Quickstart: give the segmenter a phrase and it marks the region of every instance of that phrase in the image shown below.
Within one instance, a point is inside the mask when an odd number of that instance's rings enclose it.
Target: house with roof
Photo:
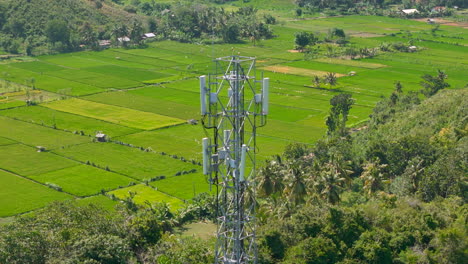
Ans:
[[[153,33],[145,33],[144,35],[143,33],[142,39],[147,39],[156,37],[157,36]]]
[[[407,15],[411,15],[419,13],[420,12],[416,9],[403,9],[401,10],[402,14]]]
[[[444,13],[442,12],[446,11],[446,7],[442,6],[437,6],[431,9],[431,13]]]

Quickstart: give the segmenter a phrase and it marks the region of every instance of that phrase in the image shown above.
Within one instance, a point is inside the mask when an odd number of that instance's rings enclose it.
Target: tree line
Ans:
[[[250,41],[255,44],[262,39],[273,38],[273,33],[269,25],[276,23],[276,19],[270,15],[260,16],[254,7],[244,7],[234,12],[227,11],[219,7],[190,2],[161,3],[153,1],[137,2],[133,5],[123,7],[110,1],[102,0],[94,0],[90,2],[67,0],[63,1],[55,0],[51,1],[41,0],[34,1],[22,0],[7,0],[0,3],[0,45],[5,51],[15,54],[37,55],[47,53],[75,51],[85,49],[100,49],[98,40],[110,40],[112,45],[129,47],[134,46],[141,46],[143,42],[142,35],[147,32],[155,33],[158,39],[168,39],[185,42],[200,42],[233,43],[243,41]]]

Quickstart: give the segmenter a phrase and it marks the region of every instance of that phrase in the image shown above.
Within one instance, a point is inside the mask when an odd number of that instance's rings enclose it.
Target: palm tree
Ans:
[[[383,183],[389,183],[383,170],[388,164],[380,164],[380,160],[377,158],[373,161],[369,162],[364,166],[364,170],[360,177],[364,180],[364,189],[368,195],[370,195],[383,188]]]
[[[314,76],[314,77],[312,81],[315,86],[315,87],[319,88],[320,86],[321,80],[319,76],[315,75]]]
[[[288,182],[289,182],[286,188],[286,193],[288,194],[288,198],[294,205],[300,204],[305,202],[305,197],[307,194],[307,189],[306,184],[304,180],[304,171],[301,165],[297,162],[294,161],[287,164],[287,168],[286,175]]]
[[[321,186],[320,196],[328,202],[332,204],[337,204],[340,200],[340,194],[343,188],[343,185],[346,180],[344,177],[340,177],[340,175],[333,167],[328,164],[329,168],[321,173],[320,181],[316,184]]]
[[[337,83],[337,78],[335,73],[330,72],[326,74],[324,78],[324,83],[328,83],[330,86],[331,87],[336,85]]]

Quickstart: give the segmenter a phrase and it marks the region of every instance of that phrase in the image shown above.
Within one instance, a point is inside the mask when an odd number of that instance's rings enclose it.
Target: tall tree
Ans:
[[[448,76],[442,70],[438,69],[437,75],[433,76],[428,74],[423,75],[422,78],[423,79],[420,83],[420,84],[423,88],[424,89],[420,91],[427,97],[429,97],[435,94],[440,90],[451,86],[445,80]]]
[[[348,117],[349,112],[351,108],[354,103],[354,101],[351,96],[351,94],[340,94],[333,97],[330,101],[331,106],[330,113],[326,121],[326,124],[328,128],[327,134],[331,135],[335,135],[337,132],[339,136],[346,136],[346,124]]]
[[[315,45],[317,39],[313,33],[312,33],[304,31],[300,32],[296,32],[295,35],[295,39],[296,49],[299,50],[303,50],[306,46],[311,45]]]
[[[68,27],[66,22],[61,20],[50,20],[45,29],[46,35],[51,43],[61,42],[64,44],[68,44],[70,37],[70,31]]]

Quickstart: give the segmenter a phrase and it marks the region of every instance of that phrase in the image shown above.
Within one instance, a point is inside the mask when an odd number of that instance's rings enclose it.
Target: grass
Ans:
[[[30,85],[30,80],[34,78],[36,88],[52,92],[69,95],[79,96],[87,94],[95,93],[104,91],[103,89],[98,87],[66,79],[39,73],[14,67],[10,65],[0,65],[0,78],[17,83],[25,85]],[[69,78],[73,78],[70,75]]]
[[[18,143],[14,141],[6,138],[0,137],[0,146],[13,144]]]
[[[324,77],[324,76],[329,73],[325,71],[313,70],[301,68],[286,66],[267,66],[262,69],[267,70],[273,72],[284,73],[294,75],[299,75],[309,77],[319,76],[320,77]],[[339,73],[335,76],[340,77],[345,75]]]
[[[163,203],[167,203],[170,207],[174,211],[182,207],[183,203],[182,201],[178,199],[165,194],[145,185],[140,184],[137,185],[121,189],[110,192],[108,193],[114,195],[120,199],[125,199],[131,196],[130,193],[134,194],[133,198],[132,198],[134,202],[141,205],[145,205],[149,202],[150,204]]]
[[[336,66],[335,64],[342,65],[353,66],[363,68],[371,69],[375,69],[385,67],[387,67],[387,65],[376,63],[371,63],[358,60],[348,60],[332,58],[319,58],[321,59],[316,59],[316,61],[326,63],[332,64]]]
[[[97,196],[85,197],[87,198],[76,199],[75,202],[76,204],[86,206],[90,205],[94,206],[98,206],[110,211],[115,210],[115,206],[119,203],[116,201],[112,200],[106,196],[102,195],[95,195]]]
[[[74,132],[79,132],[83,130],[84,134],[93,136],[100,131],[112,137],[135,133],[141,130],[131,128],[87,117],[64,112],[41,106],[32,106],[28,107],[24,107],[1,111],[0,110],[0,115],[9,117],[32,123],[43,125],[50,127],[54,126],[58,129],[62,130],[66,130]]]
[[[32,146],[42,146],[49,150],[64,146],[84,143],[92,140],[88,137],[76,135],[62,131],[38,125],[11,119],[0,115],[0,136]]]
[[[185,157],[187,159],[192,159],[201,160],[201,139],[206,136],[201,126],[197,125],[195,126],[186,124],[188,125],[184,125],[151,131],[147,131],[121,137],[116,138],[116,140],[130,143],[137,146],[150,147],[156,151]]]
[[[93,163],[101,168],[109,167],[110,171],[115,172],[140,180],[149,179],[154,177],[163,175],[167,177],[175,175],[178,171],[189,171],[193,169],[200,169],[199,167],[186,162],[156,153],[142,151],[139,149],[111,143],[88,143],[57,150],[56,153],[74,160]]]
[[[0,169],[4,169],[18,174],[24,176],[30,176],[58,170],[71,167],[78,165],[78,163],[51,153],[43,152],[37,152],[35,148],[30,147],[20,144],[11,144],[9,145],[0,146]]]
[[[87,71],[71,69],[59,71],[49,73],[49,75],[68,80],[72,79],[73,81],[92,86],[104,89],[110,88],[121,89],[132,88],[137,87],[142,85],[142,83],[131,80],[110,75],[106,75]]]
[[[160,191],[183,200],[189,200],[194,197],[198,194],[203,193],[210,192],[209,184],[204,175],[200,173],[193,174],[188,174],[179,176],[175,176],[171,177],[161,180],[150,183],[155,188]]]
[[[199,222],[195,223],[191,223],[184,226],[180,228],[180,235],[183,236],[187,236],[191,237],[196,236],[205,240],[210,239],[216,237],[217,227],[217,225],[211,222]]]
[[[71,196],[61,192],[56,191],[52,189],[10,173],[0,170],[0,179],[2,184],[0,184],[0,217],[10,216],[36,209],[46,206],[49,203],[59,200],[64,200],[72,198]]]
[[[26,104],[26,102],[24,101],[12,100],[14,101],[10,101],[0,102],[0,110],[4,109],[15,108],[21,106],[25,106]]]
[[[129,91],[119,91],[97,94],[84,97],[84,99],[96,102],[119,106],[129,108],[146,112],[150,112],[164,115],[186,120],[195,118],[198,118],[198,107],[181,103],[177,103],[156,97],[151,97],[137,93],[133,90]]]
[[[79,196],[87,196],[96,194],[103,190],[110,190],[127,185],[134,180],[130,178],[114,173],[109,172],[103,169],[99,169],[88,165],[78,165],[80,166],[71,167],[42,174],[32,177],[33,179],[43,183],[52,183],[58,185],[66,192]]]
[[[66,100],[53,102],[43,105],[49,108],[61,111],[89,117],[133,128],[149,130],[178,124],[185,122],[184,120],[136,110],[110,105],[74,98]]]
[[[167,77],[170,75],[162,73],[149,70],[142,69],[138,69],[113,65],[106,65],[104,66],[100,66],[90,67],[84,68],[85,71],[98,73],[103,74],[107,76],[111,76],[128,79],[130,80],[142,82],[146,80],[157,79]]]

